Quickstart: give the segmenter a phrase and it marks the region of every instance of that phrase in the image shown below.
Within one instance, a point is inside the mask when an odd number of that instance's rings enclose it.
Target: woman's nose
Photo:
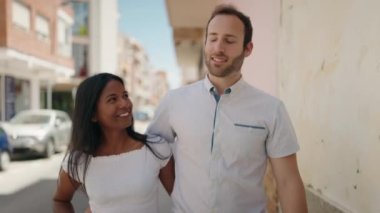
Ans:
[[[126,98],[122,98],[120,102],[120,107],[131,107],[132,105],[131,100],[130,102],[129,98],[125,99]]]

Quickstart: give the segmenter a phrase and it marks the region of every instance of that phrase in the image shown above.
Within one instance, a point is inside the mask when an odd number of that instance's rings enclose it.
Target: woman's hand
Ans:
[[[84,213],[92,213],[91,208],[89,207],[87,208],[86,209]]]

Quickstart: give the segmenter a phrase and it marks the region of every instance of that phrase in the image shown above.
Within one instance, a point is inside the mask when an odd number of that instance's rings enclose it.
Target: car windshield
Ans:
[[[19,115],[14,117],[10,122],[10,123],[17,124],[45,124],[49,123],[50,116],[49,115],[45,115],[27,114],[22,114],[24,115]]]

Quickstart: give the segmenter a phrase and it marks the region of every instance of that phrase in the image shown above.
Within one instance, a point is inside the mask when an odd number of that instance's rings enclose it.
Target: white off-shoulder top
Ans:
[[[158,195],[159,179],[158,177],[160,169],[168,163],[169,158],[162,160],[158,158],[144,145],[142,148],[128,152],[116,155],[106,156],[92,157],[88,167],[85,182],[90,207],[93,213],[118,213],[122,212],[145,213],[153,213],[158,212]],[[163,156],[171,156],[171,149],[167,142],[150,143],[151,147]],[[76,181],[83,183],[83,176],[84,162],[81,163],[78,169],[80,178]],[[74,176],[68,172],[68,161],[66,156],[62,164],[63,171],[67,171],[72,178]]]

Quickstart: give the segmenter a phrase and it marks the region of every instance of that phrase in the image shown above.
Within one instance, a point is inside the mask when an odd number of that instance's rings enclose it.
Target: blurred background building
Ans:
[[[52,108],[52,96],[54,84],[67,79],[74,74],[73,63],[71,55],[71,29],[73,21],[73,13],[70,8],[62,7],[59,1],[39,1],[27,0],[23,1],[13,0],[0,1],[0,107],[0,120],[8,120],[21,110],[25,109]]]
[[[151,66],[146,52],[143,46],[134,38],[120,34],[119,41],[119,72],[118,74],[124,78],[126,87],[134,104],[134,110],[137,111],[148,106],[152,108],[158,105],[158,100],[168,91],[168,83],[167,76],[161,71],[155,71],[153,67]]]
[[[134,110],[137,111],[141,108],[151,104],[153,95],[151,88],[151,83],[155,75],[144,47],[134,38],[120,33],[118,27],[119,16],[117,0],[78,0],[76,1],[67,1],[62,4],[72,5],[74,13],[73,38],[73,55],[75,63],[75,74],[71,81],[71,83],[64,93],[68,96],[71,91],[77,86],[80,81],[89,76],[102,72],[107,72],[119,75],[125,80],[126,87],[134,104]],[[167,79],[165,78],[162,83],[167,85]],[[163,91],[162,96],[167,91]]]
[[[118,70],[118,54],[117,49],[118,27],[118,9],[116,0],[103,1],[99,0],[61,0],[61,7],[65,7],[72,8],[74,20],[72,30],[72,55],[74,62],[74,67],[75,71],[71,79],[54,86],[53,103],[53,108],[61,109],[71,114],[73,107],[73,95],[75,95],[75,90],[81,81],[87,77],[100,72],[107,72],[117,74]]]
[[[155,73],[153,68],[150,64],[149,59],[144,49],[135,38],[121,35],[118,28],[119,12],[117,0],[57,0],[51,1],[37,0],[6,0],[0,2],[0,121],[7,121],[18,112],[24,109],[52,108],[63,110],[71,114],[73,107],[73,96],[77,87],[81,81],[87,77],[100,72],[107,72],[119,75],[123,78],[134,102],[136,110],[141,106],[157,104],[157,99],[166,92],[167,79],[164,75]],[[151,81],[155,81],[158,87],[152,90]],[[163,92],[159,97],[157,91]],[[157,82],[158,77],[162,82]]]
[[[154,106],[157,106],[162,99],[164,95],[168,92],[169,88],[169,87],[167,74],[168,73],[162,70],[157,70],[153,72],[153,75],[150,86],[150,91],[151,97],[149,103]]]

